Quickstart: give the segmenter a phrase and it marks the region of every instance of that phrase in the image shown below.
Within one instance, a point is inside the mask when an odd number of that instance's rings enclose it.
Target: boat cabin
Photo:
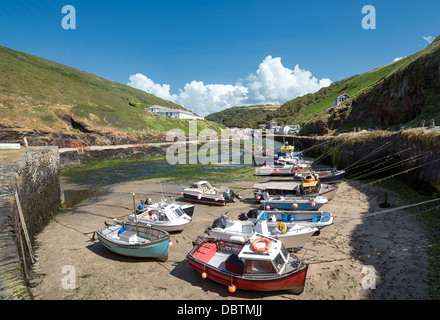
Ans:
[[[237,257],[244,263],[244,274],[253,275],[260,275],[277,273],[280,274],[285,270],[286,264],[289,258],[289,254],[287,250],[283,245],[281,241],[273,238],[266,237],[258,233],[253,235],[243,247]]]
[[[213,193],[215,192],[213,187],[212,187],[208,181],[200,181],[191,185],[188,189],[191,189],[195,191],[199,191],[203,193]]]
[[[186,214],[179,205],[174,203],[168,204],[162,202],[156,204],[145,207],[142,211],[137,214],[137,217],[146,219],[162,221],[171,221],[183,218]]]

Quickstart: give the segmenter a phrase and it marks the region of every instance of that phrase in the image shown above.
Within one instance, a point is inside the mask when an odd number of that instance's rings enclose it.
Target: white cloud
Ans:
[[[392,61],[394,62],[398,61],[406,57],[399,57],[397,58],[396,58]]]
[[[170,85],[166,84],[161,85],[156,83],[141,73],[137,73],[129,77],[129,81],[127,85],[144,91],[152,94],[163,99],[169,100],[173,100],[177,97],[175,95],[171,95],[170,90]]]
[[[248,76],[245,81],[249,89],[248,100],[248,104],[264,104],[269,103],[276,104],[280,104],[300,96],[318,91],[318,90],[331,84],[331,80],[326,78],[319,80],[312,76],[311,72],[300,68],[298,64],[292,70],[283,66],[281,62],[281,58],[272,58],[272,56],[267,56],[261,64],[255,74]]]
[[[433,36],[423,36],[424,41],[425,39],[430,45],[434,39]]]
[[[141,74],[131,75],[128,85],[143,90],[165,99],[173,101],[204,116],[234,106],[240,106],[258,104],[282,104],[285,102],[308,93],[312,93],[331,84],[331,80],[326,78],[320,79],[313,77],[310,71],[304,70],[297,65],[292,70],[283,66],[281,62],[281,58],[272,58],[272,56],[267,56],[260,65],[255,74],[251,74],[244,79],[239,79],[235,85],[227,84],[205,84],[201,81],[192,81],[186,84],[183,89],[179,89],[179,94],[171,94],[169,85],[165,84],[161,85],[156,83],[147,77]]]

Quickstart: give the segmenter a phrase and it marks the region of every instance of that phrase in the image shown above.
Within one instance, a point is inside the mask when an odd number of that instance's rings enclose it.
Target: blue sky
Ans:
[[[440,32],[440,1],[429,0],[407,1],[384,0],[304,1],[216,0],[187,1],[163,0],[25,0],[21,1],[1,0],[0,5],[0,45],[49,59],[124,84],[129,83],[130,76],[139,74],[137,87],[157,93],[168,91],[165,97],[205,114],[239,103],[246,104],[259,102],[282,103],[308,90],[315,90],[329,83],[320,79],[340,80],[392,62],[395,58],[409,55],[424,48],[428,43],[423,37],[437,37]],[[254,88],[267,84],[267,75],[263,79],[263,70],[266,66],[270,75],[294,73],[297,65],[296,78],[290,77],[290,81],[303,80],[311,85],[298,90],[287,90],[278,96],[270,96],[264,92],[276,91],[278,87],[266,87],[266,91]],[[63,5],[73,5],[76,10],[76,30],[64,30],[60,24],[64,16],[61,12]],[[373,5],[376,10],[376,30],[364,30],[360,24],[364,16],[361,12],[363,5]],[[217,99],[224,99],[219,105]]]

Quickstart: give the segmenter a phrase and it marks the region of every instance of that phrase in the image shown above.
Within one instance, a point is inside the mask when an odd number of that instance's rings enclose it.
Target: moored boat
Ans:
[[[230,292],[237,290],[270,291],[285,290],[297,294],[303,293],[308,266],[306,260],[313,257],[301,259],[289,253],[280,240],[254,233],[245,244],[241,242],[221,240],[206,236],[195,241],[193,249],[186,255],[189,263],[197,272],[201,273],[203,278],[207,278],[224,285],[229,286]]]
[[[288,211],[266,210],[260,210],[252,209],[246,214],[242,213],[239,218],[243,220],[250,219],[256,219],[257,221],[266,220],[268,221],[268,227],[271,228],[275,227],[281,222],[285,224],[288,229],[291,225],[297,224],[309,226],[316,227],[320,229],[327,226],[332,224],[334,220],[333,215],[328,211]]]
[[[126,256],[144,258],[154,258],[161,261],[166,261],[168,257],[170,242],[169,234],[165,231],[150,226],[127,222],[116,222],[112,224],[107,224],[96,232],[99,241],[108,249],[118,254]]]
[[[128,216],[128,221],[136,221],[140,224],[146,224],[170,232],[182,231],[193,219],[184,211],[186,210],[192,214],[194,207],[184,207],[175,202],[168,203],[165,201],[161,201],[156,203],[145,203],[137,208],[136,215],[133,213]]]
[[[254,196],[257,201],[258,202],[269,197],[276,196],[288,196],[306,198],[313,198],[317,196],[323,196],[329,201],[333,199],[338,189],[337,185],[326,184],[321,182],[318,177],[310,174],[305,177],[297,180],[292,180],[270,181],[257,183],[252,187],[255,189]]]
[[[281,240],[285,247],[289,249],[292,248],[298,249],[303,247],[314,233],[318,232],[318,228],[299,224],[290,225],[288,228],[286,224],[280,224],[268,229],[267,220],[227,220],[227,216],[223,215],[219,218],[214,220],[212,225],[205,229],[205,233],[212,237],[223,240],[233,240],[247,242],[252,235],[256,232]]]
[[[345,171],[343,170],[338,170],[332,169],[334,170],[313,170],[310,172],[305,171],[307,170],[300,171],[296,171],[295,175],[298,177],[302,178],[306,178],[308,175],[312,174],[317,176],[322,183],[330,184],[342,182],[345,176]]]
[[[228,188],[216,188],[212,187],[208,181],[199,181],[186,188],[181,193],[187,201],[204,204],[219,205],[225,205],[229,202],[235,202],[235,198],[240,199],[240,197],[232,190]]]

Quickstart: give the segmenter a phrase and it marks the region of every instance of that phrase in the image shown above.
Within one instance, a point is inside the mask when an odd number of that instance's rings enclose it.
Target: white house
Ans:
[[[281,126],[279,129],[279,134],[281,135],[285,135],[289,134],[291,130],[290,126],[284,125],[286,126]]]
[[[201,116],[193,112],[180,109],[174,109],[155,105],[153,106],[148,108],[147,110],[152,113],[157,115],[174,118],[192,120],[200,120],[204,121],[204,117]]]
[[[339,106],[343,103],[342,102],[350,98],[350,96],[344,92],[344,93],[339,96],[332,102],[332,106]]]

